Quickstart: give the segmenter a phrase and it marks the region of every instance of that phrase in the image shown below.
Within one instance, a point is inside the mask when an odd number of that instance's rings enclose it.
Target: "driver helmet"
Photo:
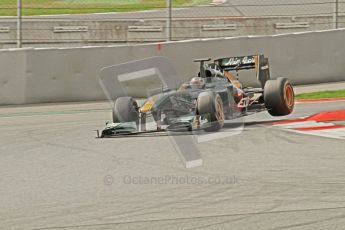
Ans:
[[[205,84],[204,78],[203,80],[201,77],[195,77],[190,80],[190,85],[192,89],[200,89],[204,88]]]

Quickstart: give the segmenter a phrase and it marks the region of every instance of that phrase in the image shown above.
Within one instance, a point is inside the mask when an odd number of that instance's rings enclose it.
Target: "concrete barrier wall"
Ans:
[[[0,51],[0,104],[20,104],[25,103],[25,92],[26,90],[25,85],[26,81],[25,77],[26,73],[26,50],[18,51],[13,51],[9,50],[7,51]]]
[[[99,71],[103,67],[153,56],[164,56],[170,59],[175,66],[178,74],[177,83],[187,80],[198,70],[198,66],[192,62],[193,59],[203,57],[222,57],[262,53],[269,57],[272,77],[288,77],[295,84],[309,84],[345,80],[345,48],[344,44],[345,30],[335,30],[333,31],[326,31],[270,36],[255,36],[223,39],[197,40],[181,42],[162,43],[160,48],[155,44],[124,46],[78,48],[70,49],[39,49],[5,50],[0,51],[0,104],[17,104],[49,102],[103,100],[105,96],[98,82]],[[244,83],[251,84],[256,80],[246,78]]]

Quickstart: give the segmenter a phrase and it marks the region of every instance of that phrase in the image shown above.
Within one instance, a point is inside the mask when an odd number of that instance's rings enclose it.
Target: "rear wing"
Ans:
[[[255,69],[257,78],[260,82],[262,87],[263,88],[266,82],[266,81],[270,79],[269,66],[268,58],[264,57],[264,55],[250,55],[248,56],[230,57],[217,59],[215,62],[219,67],[222,71],[234,71]]]

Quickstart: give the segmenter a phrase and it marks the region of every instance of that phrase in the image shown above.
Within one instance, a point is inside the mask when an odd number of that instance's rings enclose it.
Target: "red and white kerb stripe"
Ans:
[[[340,139],[345,139],[345,110],[334,111],[322,112],[308,117],[290,120],[287,120],[273,123],[273,126],[285,129],[291,131],[299,133],[319,136]]]

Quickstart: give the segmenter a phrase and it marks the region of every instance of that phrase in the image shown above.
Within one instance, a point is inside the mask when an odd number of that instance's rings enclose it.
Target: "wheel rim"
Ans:
[[[288,107],[291,108],[294,104],[294,94],[292,86],[290,84],[286,84],[285,87],[285,93],[284,98],[285,96],[285,101]]]
[[[220,98],[218,97],[216,100],[216,112],[215,114],[217,121],[223,122],[224,120],[224,115],[222,102]]]

